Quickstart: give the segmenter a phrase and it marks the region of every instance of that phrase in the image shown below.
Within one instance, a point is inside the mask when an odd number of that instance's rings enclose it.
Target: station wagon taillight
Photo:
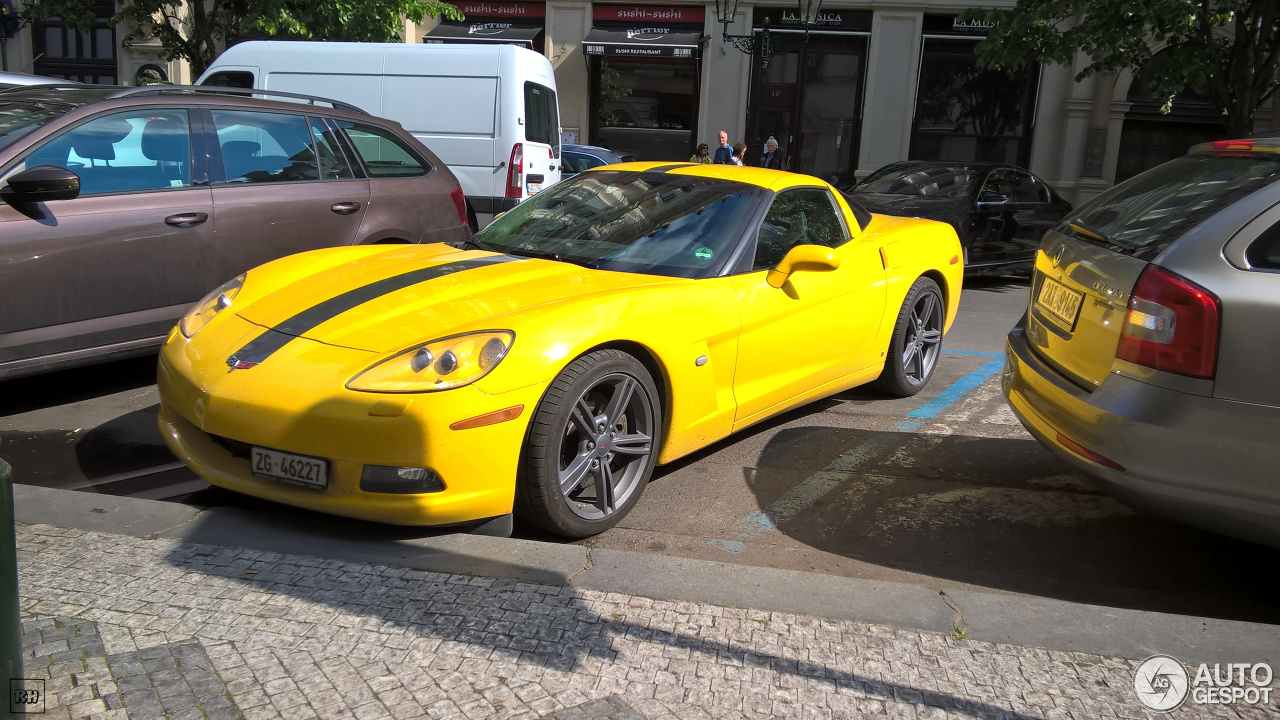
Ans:
[[[523,197],[523,152],[522,143],[515,143],[512,149],[508,169],[505,197],[518,199]]]
[[[463,226],[468,224],[467,211],[465,203],[465,197],[462,189],[458,187],[450,191],[449,195],[459,216],[460,222]]]
[[[1155,369],[1194,377],[1212,379],[1215,372],[1220,320],[1219,301],[1212,293],[1187,279],[1154,265],[1148,265],[1141,275],[1132,293],[1116,354],[1118,358]]]

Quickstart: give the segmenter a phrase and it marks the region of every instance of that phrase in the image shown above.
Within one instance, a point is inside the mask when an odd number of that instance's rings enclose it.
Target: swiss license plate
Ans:
[[[324,459],[288,453],[257,447],[252,447],[251,457],[252,471],[255,476],[272,479],[316,489],[325,489],[328,483],[328,463]]]
[[[1083,293],[1068,288],[1051,278],[1043,277],[1039,293],[1035,304],[1069,329],[1073,328],[1083,300]]]

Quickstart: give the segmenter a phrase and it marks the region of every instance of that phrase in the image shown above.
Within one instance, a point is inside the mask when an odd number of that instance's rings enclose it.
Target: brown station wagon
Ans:
[[[300,251],[348,244],[454,242],[469,239],[462,190],[448,167],[397,124],[335,101],[292,95],[281,101],[253,97],[264,92],[216,88],[150,87],[130,88],[64,85],[0,90],[0,379],[153,351],[189,306],[220,284],[259,264]]]

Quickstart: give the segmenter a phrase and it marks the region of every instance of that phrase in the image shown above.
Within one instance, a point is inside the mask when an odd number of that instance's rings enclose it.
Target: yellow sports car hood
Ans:
[[[438,338],[469,329],[505,329],[501,316],[563,300],[634,287],[670,282],[669,278],[593,270],[565,263],[476,251],[459,251],[443,246],[409,246],[326,267],[257,296],[236,312],[243,318],[269,330],[235,353],[241,361],[259,362],[293,338],[301,337],[332,345],[380,353],[392,351],[413,343]],[[251,273],[245,284],[248,292],[256,278]]]

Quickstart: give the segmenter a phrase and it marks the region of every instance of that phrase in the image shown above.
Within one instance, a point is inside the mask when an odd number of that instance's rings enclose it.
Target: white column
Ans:
[[[751,56],[738,50],[722,40],[723,28],[716,18],[714,5],[708,5],[703,32],[711,38],[702,51],[698,126],[694,144],[707,143],[713,150],[717,145],[717,135],[720,130],[728,132],[730,144],[746,140],[746,112],[751,80]],[[751,7],[741,8],[727,32],[737,35],[751,35]]]
[[[587,60],[581,49],[581,43],[592,27],[590,3],[566,1],[548,3],[546,7],[545,51],[554,68],[561,116],[561,126],[564,131],[576,133],[580,144],[588,144],[590,102]]]
[[[906,159],[909,153],[919,62],[923,14],[918,12],[876,11],[873,16],[864,92],[861,140],[857,175],[860,179],[883,165]]]

